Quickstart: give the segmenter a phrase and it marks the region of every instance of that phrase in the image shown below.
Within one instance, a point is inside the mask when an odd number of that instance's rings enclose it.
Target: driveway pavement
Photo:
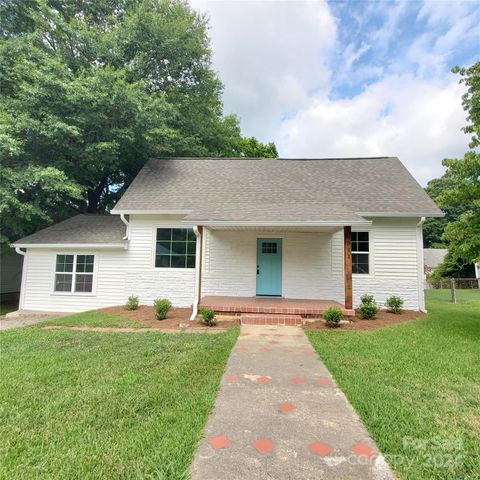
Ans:
[[[319,479],[357,480],[394,479],[394,475],[343,393],[336,385],[329,372],[320,360],[302,330],[298,327],[242,325],[239,339],[231,354],[216,402],[215,409],[207,424],[205,438],[201,441],[192,466],[192,480]]]
[[[72,313],[58,312],[49,312],[27,311],[21,311],[19,312],[12,312],[4,316],[0,316],[0,330],[5,330],[29,325],[41,322],[47,320],[64,316],[69,315]]]

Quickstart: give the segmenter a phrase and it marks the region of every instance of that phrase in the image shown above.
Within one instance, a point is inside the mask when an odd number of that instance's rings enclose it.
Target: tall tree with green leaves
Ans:
[[[467,114],[468,125],[463,130],[472,135],[470,145],[472,151],[467,152],[462,159],[445,159],[442,163],[447,167],[446,176],[452,180],[452,186],[444,190],[438,199],[441,206],[463,208],[468,205],[467,210],[462,213],[456,221],[451,222],[446,225],[443,237],[448,243],[449,252],[453,258],[459,258],[466,262],[480,262],[480,154],[478,150],[480,143],[480,61],[468,68],[456,68],[452,70],[462,76],[460,82],[466,84],[467,90],[463,97],[463,107]]]
[[[28,204],[33,195],[20,196],[18,192],[37,192],[43,183],[32,185],[27,181],[18,189],[10,190],[33,172],[54,178],[66,177],[54,195],[55,182],[49,184],[50,195],[39,195],[38,208],[45,213],[35,222],[10,202],[9,216],[2,213],[2,225],[5,232],[4,244],[51,222],[78,212],[104,212],[110,208],[133,179],[149,157],[160,156],[278,156],[274,144],[263,144],[254,138],[242,138],[237,116],[223,116],[222,85],[212,67],[206,17],[192,9],[184,0],[0,0],[0,91],[0,138],[2,142],[2,175],[5,180],[0,187],[1,199],[16,196]]]

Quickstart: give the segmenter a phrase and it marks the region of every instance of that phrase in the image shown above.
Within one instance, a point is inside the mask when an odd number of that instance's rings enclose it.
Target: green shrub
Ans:
[[[360,312],[363,319],[373,319],[379,311],[379,307],[374,303],[362,303],[360,307]]]
[[[403,305],[404,305],[404,300],[400,297],[396,296],[392,296],[388,298],[387,298],[385,303],[389,311],[393,312],[393,313],[397,314],[401,313]]]
[[[374,295],[366,293],[360,297],[361,303],[364,304],[375,304],[375,300]]]
[[[200,312],[202,316],[203,322],[208,326],[214,326],[216,323],[215,318],[215,314],[214,310],[211,309],[206,307],[201,307]]]
[[[134,310],[138,309],[139,304],[139,300],[138,296],[132,295],[131,294],[128,298],[127,303],[126,303],[124,308],[127,310]]]
[[[172,305],[170,301],[167,299],[156,299],[154,302],[155,315],[157,319],[162,320],[166,318],[168,312]]]
[[[339,324],[343,317],[343,313],[342,312],[339,308],[335,307],[330,307],[323,312],[323,317],[325,320],[328,327],[332,328],[336,328]]]

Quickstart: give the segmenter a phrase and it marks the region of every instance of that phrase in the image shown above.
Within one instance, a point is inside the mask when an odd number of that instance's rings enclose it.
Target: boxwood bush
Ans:
[[[209,326],[214,326],[216,323],[215,318],[215,314],[214,310],[211,309],[206,307],[201,307],[200,311],[204,323]]]
[[[167,299],[156,299],[154,302],[155,315],[157,319],[162,320],[166,318],[168,312],[172,305],[170,301]]]
[[[336,328],[339,324],[343,317],[343,313],[342,312],[339,308],[335,307],[330,307],[323,312],[323,317],[325,320],[328,327],[332,328]]]
[[[128,298],[127,302],[125,305],[125,309],[128,310],[134,310],[138,309],[139,304],[139,300],[138,296],[132,295],[131,294]]]
[[[404,304],[404,300],[401,297],[397,296],[392,296],[388,298],[387,297],[385,304],[386,305],[388,310],[396,314],[402,313],[401,312]]]
[[[374,319],[379,310],[379,308],[375,302],[374,296],[370,294],[365,294],[361,296],[361,304],[359,309],[362,319]]]

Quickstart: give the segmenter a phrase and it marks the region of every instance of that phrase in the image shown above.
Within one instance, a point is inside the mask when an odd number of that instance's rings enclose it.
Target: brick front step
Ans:
[[[257,315],[241,315],[240,319],[242,324],[259,325],[276,325],[293,326],[297,326],[302,325],[302,317],[298,315],[276,315],[261,314]]]

